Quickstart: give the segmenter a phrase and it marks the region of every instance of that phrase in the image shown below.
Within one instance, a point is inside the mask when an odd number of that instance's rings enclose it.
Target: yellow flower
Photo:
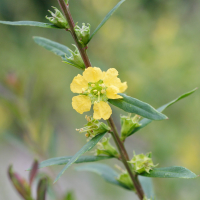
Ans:
[[[117,79],[118,73],[118,72],[115,68],[111,68],[106,71],[107,72],[102,72],[100,68],[96,67],[88,67],[83,73],[83,75],[78,74],[73,80],[70,86],[71,91],[74,93],[79,93],[79,95],[72,98],[72,106],[77,112],[81,114],[90,110],[91,109],[91,105],[94,104],[93,108],[94,112],[93,117],[95,119],[99,119],[103,118],[105,120],[109,119],[112,113],[112,111],[108,103],[108,99],[115,99],[122,98],[121,96],[116,93],[121,93],[125,91],[127,88],[127,83],[125,82],[122,83],[120,79],[118,77]]]

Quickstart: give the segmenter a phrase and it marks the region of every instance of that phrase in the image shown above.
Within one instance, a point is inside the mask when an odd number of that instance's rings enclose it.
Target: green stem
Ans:
[[[144,193],[141,186],[136,174],[133,174],[131,167],[128,163],[127,161],[130,160],[129,158],[126,150],[123,143],[122,143],[120,139],[113,121],[111,117],[109,120],[108,118],[108,122],[113,132],[111,132],[112,135],[120,153],[122,161],[128,172],[131,178],[137,192],[137,194],[140,200],[143,200],[144,196]],[[85,64],[86,68],[91,66],[91,64],[90,62],[85,48],[83,48],[79,42],[74,30],[74,26],[75,26],[74,22],[69,10],[69,5],[64,2],[66,1],[62,0],[58,0],[60,6],[68,22],[70,29],[70,31],[74,40],[75,41],[80,53],[83,60]]]
[[[79,42],[75,32],[74,29],[75,25],[69,9],[69,4],[66,4],[64,0],[58,0],[58,2],[68,22],[70,29],[71,34],[76,44],[77,48],[78,48],[84,63],[86,67],[86,68],[91,66],[91,63],[86,52],[86,48],[82,47],[82,46]]]
[[[137,194],[140,200],[143,200],[144,196],[144,193],[137,176],[138,175],[134,174],[129,163],[126,161],[129,161],[130,160],[126,150],[123,143],[122,143],[120,139],[116,128],[114,124],[114,122],[111,117],[107,120],[112,130],[111,135],[112,133],[113,138],[120,153],[121,157],[121,159],[126,169],[129,174],[132,181],[137,192]]]

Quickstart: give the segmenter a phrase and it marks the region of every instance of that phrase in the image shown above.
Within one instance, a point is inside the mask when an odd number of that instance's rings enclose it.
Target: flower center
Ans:
[[[99,80],[99,81],[94,83],[90,82],[88,84],[88,89],[82,94],[85,94],[89,96],[93,105],[94,101],[95,102],[105,101],[105,103],[108,99],[106,95],[106,90],[107,88],[103,82],[103,80]]]

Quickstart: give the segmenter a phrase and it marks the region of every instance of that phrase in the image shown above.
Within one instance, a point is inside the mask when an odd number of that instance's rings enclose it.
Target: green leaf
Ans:
[[[106,22],[112,15],[119,7],[125,0],[122,0],[110,11],[102,21],[95,30],[90,37],[88,42],[89,44],[89,42],[98,31]]]
[[[153,187],[152,179],[147,177],[141,176],[138,177],[143,189],[145,194],[148,199],[153,199],[151,200],[155,199],[155,197]]]
[[[160,112],[164,111],[166,108],[172,105],[182,99],[194,93],[198,88],[197,88],[193,89],[193,90],[183,94],[177,98],[166,104],[158,108],[157,110]],[[145,118],[143,119],[139,122],[141,125],[140,127],[135,128],[131,134],[129,135],[131,135],[138,131],[146,126],[153,121]]]
[[[158,168],[154,168],[149,174],[145,172],[146,173],[142,173],[138,175],[149,177],[160,178],[185,178],[189,179],[190,178],[194,178],[198,177],[198,176],[189,170],[183,167],[178,166],[174,166],[172,167]]]
[[[44,178],[40,180],[37,187],[37,200],[45,200],[46,198],[47,185],[48,183],[47,182],[47,178]]]
[[[96,164],[87,164],[79,166],[75,168],[78,171],[88,171],[96,173],[101,176],[104,180],[110,183],[124,188],[130,190],[129,188],[118,181],[117,182],[117,178],[119,175],[117,172],[110,167],[104,164],[98,164],[94,163]]]
[[[67,164],[58,175],[55,180],[54,183],[58,180],[68,167],[72,165],[75,161],[76,162],[79,157],[86,152],[90,150],[103,138],[106,133],[107,132],[103,133],[97,135],[93,138],[85,145],[73,156]]]
[[[167,119],[167,117],[163,114],[159,112],[150,105],[146,103],[132,97],[130,97],[124,94],[120,93],[118,94],[124,98],[122,99],[109,99],[109,102],[115,106],[120,108],[125,111],[130,113],[134,113],[146,118],[154,120],[160,120]]]
[[[11,25],[18,26],[32,26],[36,27],[49,28],[59,28],[54,25],[50,23],[46,23],[33,21],[13,21],[15,22],[7,21],[0,21],[1,24]]]
[[[43,161],[40,163],[39,168],[43,168],[48,166],[59,165],[64,165],[68,163],[71,159],[74,156],[67,156],[65,157],[59,157],[53,158]],[[75,162],[76,163],[93,162],[102,160],[107,159],[113,158],[114,157],[106,156],[82,156],[78,158]]]
[[[80,68],[79,66],[74,63],[69,61],[69,60],[66,59],[66,57],[68,58],[72,56],[71,52],[69,51],[73,51],[66,46],[56,42],[50,40],[42,37],[33,37],[33,38],[35,42],[36,43],[41,46],[57,55],[61,57],[64,62],[70,65],[75,66],[75,67]]]

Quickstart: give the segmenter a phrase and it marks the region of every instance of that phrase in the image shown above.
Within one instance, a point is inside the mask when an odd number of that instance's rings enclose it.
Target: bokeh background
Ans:
[[[19,27],[0,25],[0,178],[0,200],[21,199],[13,188],[7,176],[7,169],[9,164],[13,164],[15,170],[23,176],[28,177],[26,169],[30,167],[34,158],[41,160],[57,156],[74,155],[86,142],[84,134],[80,134],[74,129],[82,127],[85,123],[84,115],[78,114],[71,106],[72,93],[69,86],[74,76],[82,72],[77,69],[62,62],[60,58],[34,43],[32,36],[41,36],[66,45],[72,49],[73,41],[69,33],[62,30],[47,29],[28,27]],[[200,12],[200,2],[196,0],[167,0],[127,0],[93,38],[89,45],[88,54],[94,66],[98,66],[105,70],[111,67],[118,69],[121,80],[128,82],[127,94],[158,107],[172,100],[182,94],[200,85],[200,37]],[[161,167],[177,165],[187,167],[198,175],[200,171],[200,122],[200,93],[198,89],[193,95],[168,108],[165,112],[169,120],[154,122],[128,139],[126,145],[131,157],[133,148],[137,153],[144,153],[152,151],[154,161]],[[101,200],[106,199],[133,199],[133,194],[104,182],[98,175],[85,172],[77,172],[73,170],[74,164],[53,187],[59,195],[48,197],[50,199],[61,199],[67,191],[73,190],[78,200],[91,199]],[[11,0],[0,0],[0,20],[14,21],[26,20],[47,22],[45,18],[51,6],[59,7],[57,1],[21,0],[16,3]],[[200,199],[200,179],[191,180],[171,179],[153,179],[157,200],[195,200]],[[71,11],[75,22],[91,23],[92,32],[109,11],[117,4],[118,0],[78,0],[70,2]],[[50,175],[53,179],[63,166],[40,171],[41,173]],[[113,108],[114,112],[113,116],[120,129],[119,109]],[[111,165],[113,167],[113,161],[105,161]]]

